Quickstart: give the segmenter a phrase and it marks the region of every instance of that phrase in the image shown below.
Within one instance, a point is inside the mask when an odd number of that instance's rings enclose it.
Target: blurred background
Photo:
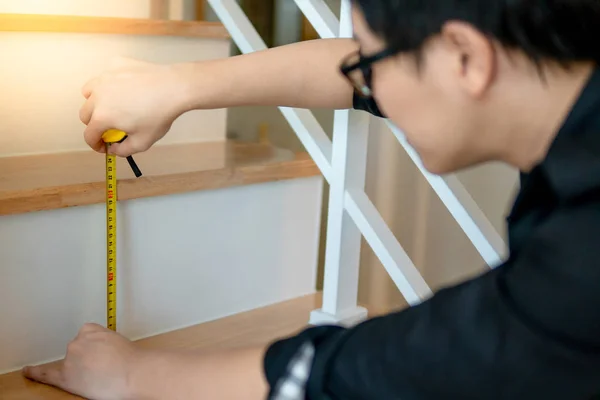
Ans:
[[[402,245],[433,288],[438,288],[481,272],[487,268],[479,255],[397,141],[380,120],[372,119],[366,191]],[[238,0],[268,46],[279,46],[299,41],[316,39],[317,35],[292,0]],[[499,232],[506,237],[504,219],[518,185],[517,171],[498,164],[491,164],[461,172],[458,176]],[[227,110],[224,128],[228,139],[250,142],[267,141],[278,147],[300,152],[304,150],[295,134],[275,107],[242,107]],[[103,11],[94,15],[115,15],[138,18],[218,21],[209,5],[203,0],[178,1],[178,8],[174,9],[165,0],[127,0],[104,5]],[[375,308],[388,309],[406,306],[402,297],[369,247],[363,243],[361,263],[360,301]],[[91,0],[59,0],[53,1],[19,0],[0,0],[0,13],[31,12],[41,14],[57,14],[88,15],[95,2]],[[185,57],[197,59],[240,54],[233,43],[224,51],[220,48],[214,51],[213,44],[206,44],[201,47],[189,47]],[[193,126],[195,136],[201,130],[221,126],[214,113],[200,113],[187,121],[187,126]],[[321,287],[328,193],[326,184],[324,189],[318,287]],[[331,134],[333,123],[333,111],[312,110],[327,133]],[[340,0],[328,0],[331,9],[339,15]],[[203,137],[210,137],[210,131],[202,132]],[[5,105],[15,100],[4,99]],[[3,142],[0,134],[0,151]]]
[[[373,119],[369,144],[369,162],[367,176],[367,193],[407,252],[433,288],[440,288],[485,271],[487,267],[472,245],[397,141],[382,122]],[[506,238],[505,217],[512,203],[512,197],[518,187],[518,174],[516,170],[497,163],[466,170],[458,174],[460,180],[499,232]],[[292,0],[238,0],[269,47],[273,47],[304,40],[318,39],[318,35]],[[255,141],[260,139],[261,132],[268,132],[269,140],[276,145],[296,151],[304,150],[301,144],[277,109],[273,107],[242,107],[229,111],[227,128],[228,136],[235,139]],[[369,246],[363,239],[359,298],[362,303],[383,311],[405,307],[406,303]],[[328,190],[325,184],[318,284],[321,288],[324,256]],[[330,110],[312,109],[313,113],[327,132],[332,133],[334,112]],[[201,4],[202,18],[213,21],[217,20],[208,4]],[[332,11],[339,17],[340,0],[326,0]],[[234,45],[231,54],[240,54]]]

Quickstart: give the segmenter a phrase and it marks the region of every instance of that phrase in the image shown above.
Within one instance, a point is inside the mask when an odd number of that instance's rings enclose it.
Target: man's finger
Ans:
[[[92,118],[90,122],[84,131],[84,138],[87,144],[94,150],[98,152],[105,152],[105,144],[102,139],[103,133],[112,128],[111,127],[96,121]]]
[[[24,368],[22,372],[24,376],[30,379],[46,384],[58,387],[64,387],[63,370],[63,360],[54,363],[35,366],[29,366]]]
[[[83,124],[88,125],[91,119],[93,113],[94,107],[94,103],[92,98],[88,98],[85,102],[80,109],[79,116],[80,119]]]
[[[91,96],[92,93],[100,78],[96,77],[91,79],[85,84],[84,85],[81,90],[83,96],[87,99]]]

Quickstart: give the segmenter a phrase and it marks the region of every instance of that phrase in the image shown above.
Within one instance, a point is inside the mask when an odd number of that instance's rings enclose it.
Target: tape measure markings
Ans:
[[[117,279],[116,259],[117,253],[116,249],[117,231],[117,201],[116,156],[109,154],[107,150],[106,157],[106,188],[107,234],[107,328],[116,331],[117,321],[116,315],[117,305],[116,299]],[[110,145],[108,142],[107,149]]]
[[[106,206],[107,256],[107,328],[116,331],[117,329],[117,204],[118,200],[117,185],[117,167],[116,156],[108,153],[109,148],[112,143],[119,143],[126,139],[127,136],[125,132],[114,129],[104,132],[102,138],[106,145],[106,192],[105,196]],[[136,177],[143,176],[132,157],[128,155],[127,160]]]

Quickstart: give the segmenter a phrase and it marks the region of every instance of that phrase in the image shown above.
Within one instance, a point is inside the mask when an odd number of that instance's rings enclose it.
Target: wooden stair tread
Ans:
[[[214,39],[229,39],[230,35],[226,29],[221,23],[204,21],[187,21],[165,20],[82,16],[50,15],[26,14],[5,14],[0,14],[0,31],[19,32],[48,32],[71,33],[106,34],[144,35],[157,36],[173,36]]]
[[[288,179],[316,176],[321,173],[307,153],[296,153],[276,148],[268,144],[244,143],[229,141],[156,146],[144,153],[135,155],[134,159],[144,174],[141,178],[135,178],[125,159],[119,158],[117,168],[118,180],[118,200],[124,200],[220,188]],[[9,157],[0,158],[0,216],[28,212],[102,203],[105,195],[105,156],[89,150],[63,153]]]
[[[307,326],[310,311],[319,308],[321,304],[321,293],[310,295],[206,323],[140,340],[137,343],[146,348],[201,349],[213,350],[267,344],[276,339],[294,334]],[[4,400],[56,400],[79,399],[79,397],[70,395],[57,389],[30,381],[22,377],[21,372],[14,372],[0,376],[0,398]]]

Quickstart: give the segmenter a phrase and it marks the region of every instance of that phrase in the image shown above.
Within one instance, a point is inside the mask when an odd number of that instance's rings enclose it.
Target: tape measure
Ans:
[[[106,203],[107,263],[107,328],[116,331],[117,329],[117,202],[118,198],[117,193],[117,162],[115,155],[109,154],[108,149],[111,144],[122,142],[127,136],[125,132],[117,130],[108,130],[103,134],[102,138],[106,145],[106,193],[105,197]],[[126,157],[137,178],[141,176],[141,172],[132,157]]]

